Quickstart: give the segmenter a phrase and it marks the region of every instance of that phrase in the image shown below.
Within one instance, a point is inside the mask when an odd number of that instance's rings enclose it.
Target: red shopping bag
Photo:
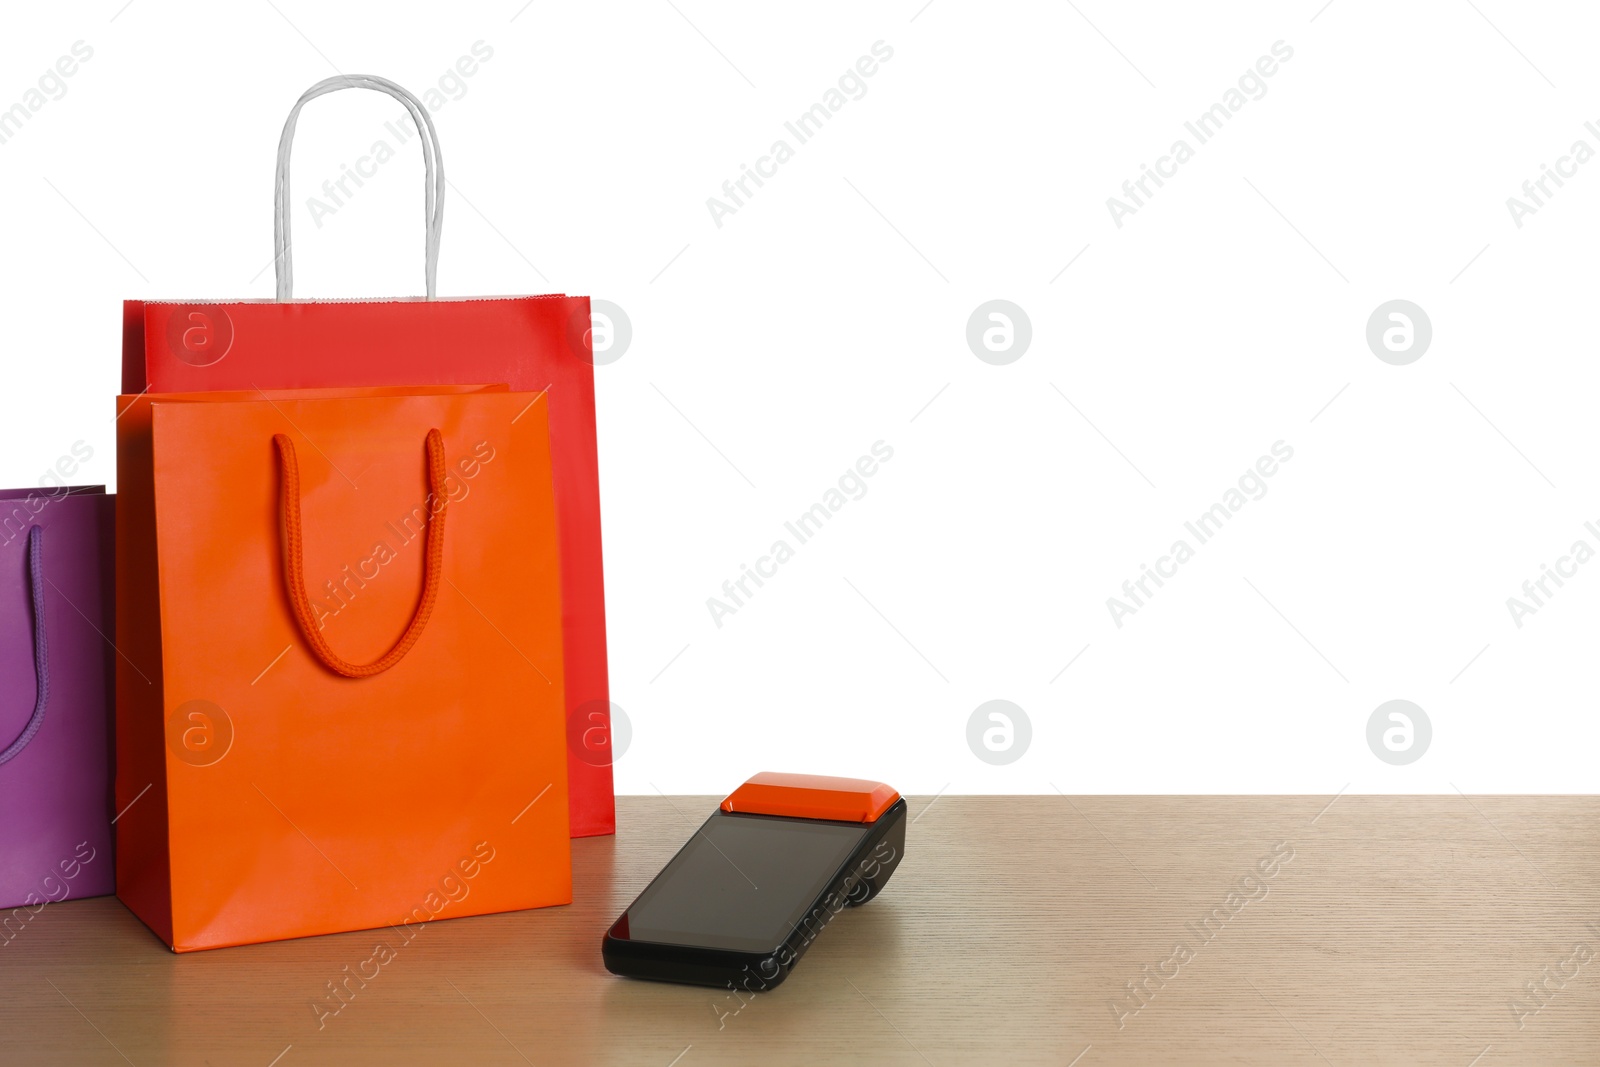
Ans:
[[[126,301],[124,314],[123,385],[124,394],[502,382],[518,392],[548,391],[549,426],[560,560],[572,836],[611,834],[615,827],[609,747],[609,708],[589,298],[558,295],[437,300],[434,294],[445,182],[435,129],[425,108],[408,91],[382,78],[354,75],[329,78],[304,93],[289,115],[280,142],[276,185],[277,299],[206,302]],[[321,301],[291,299],[289,151],[300,109],[311,99],[346,87],[385,91],[406,106],[420,131],[426,169],[426,298]]]

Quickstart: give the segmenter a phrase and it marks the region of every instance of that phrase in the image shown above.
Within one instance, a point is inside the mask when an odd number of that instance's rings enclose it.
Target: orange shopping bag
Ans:
[[[499,386],[147,394],[119,399],[117,549],[119,659],[117,715],[117,894],[176,951],[225,946],[567,903],[571,901],[558,559],[545,399]]]

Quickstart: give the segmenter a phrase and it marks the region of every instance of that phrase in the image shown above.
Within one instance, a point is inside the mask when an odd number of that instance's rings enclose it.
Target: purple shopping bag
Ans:
[[[115,650],[111,642],[113,499],[100,487],[63,487],[38,490],[0,490],[0,909],[0,944],[19,936],[46,902],[113,893],[115,871],[111,852],[112,756],[110,737]]]

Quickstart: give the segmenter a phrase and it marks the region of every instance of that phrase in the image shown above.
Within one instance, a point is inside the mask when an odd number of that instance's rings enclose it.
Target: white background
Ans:
[[[619,792],[722,792],[758,768],[869,775],[911,792],[1591,791],[1595,786],[1600,563],[1590,564],[1518,628],[1505,603],[1600,518],[1594,320],[1600,162],[1590,163],[1517,228],[1505,203],[1600,119],[1596,13],[1582,5],[1348,0],[1239,4],[739,4],[718,2],[366,4],[107,0],[9,9],[0,48],[0,109],[15,104],[79,40],[94,54],[0,151],[4,222],[0,485],[31,486],[81,439],[94,451],[75,480],[113,482],[121,299],[270,297],[272,159],[283,118],[301,90],[334,72],[383,74],[420,93],[447,81],[435,114],[450,180],[439,287],[442,295],[583,292],[626,309],[634,339],[620,359],[597,369],[612,690],[635,732],[616,769]],[[368,148],[400,108],[377,93],[337,93],[307,107],[295,153],[297,296],[389,295],[421,291],[421,162],[414,141],[319,229],[303,199]],[[1116,627],[1105,604],[1280,439],[1295,458],[1139,612]],[[828,526],[719,629],[705,604],[880,439],[895,454]],[[894,57],[735,214],[714,222],[705,202],[760,155],[879,40]],[[1432,747],[1407,767],[1381,763],[1365,741],[1368,715],[1392,698],[1415,700],[1432,719]],[[1032,720],[1032,746],[1009,766],[984,764],[967,748],[967,717],[989,699],[1013,700]],[[1372,310],[1402,297],[1431,317],[1432,347],[1407,367],[1381,363],[1364,339]],[[968,316],[995,297],[1026,309],[1033,343],[1016,363],[994,367],[967,348]],[[1183,131],[1281,39],[1294,55],[1206,145]],[[1183,136],[1196,156],[1119,229],[1105,201]],[[446,75],[481,40],[494,55],[456,85]]]

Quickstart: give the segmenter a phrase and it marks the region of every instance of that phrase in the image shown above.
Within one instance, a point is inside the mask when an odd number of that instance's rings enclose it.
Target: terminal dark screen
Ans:
[[[868,832],[869,826],[721,812],[708,819],[627,912],[629,939],[748,952],[767,952],[777,948],[815,902]]]

